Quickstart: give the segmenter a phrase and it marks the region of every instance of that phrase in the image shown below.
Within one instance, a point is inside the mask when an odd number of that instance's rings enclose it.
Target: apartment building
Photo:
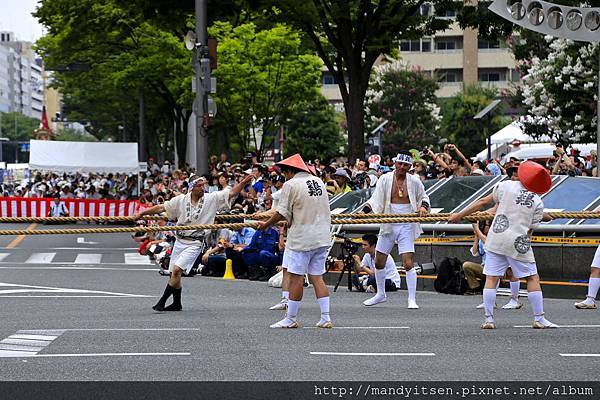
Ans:
[[[30,117],[41,119],[44,97],[43,67],[40,59],[36,57],[30,42],[17,41],[12,32],[0,32],[0,112],[18,112]]]
[[[504,41],[492,42],[479,38],[476,30],[470,29],[462,30],[457,23],[453,22],[447,30],[438,33],[431,37],[425,37],[417,40],[401,41],[400,46],[400,57],[410,65],[416,66],[438,78],[440,85],[437,96],[442,98],[454,96],[466,86],[476,84],[486,87],[493,87],[500,90],[512,88],[520,82],[520,74],[515,69],[515,58]],[[421,7],[421,14],[430,15],[435,12],[432,6],[424,3]],[[438,17],[455,20],[455,11],[449,11]]]

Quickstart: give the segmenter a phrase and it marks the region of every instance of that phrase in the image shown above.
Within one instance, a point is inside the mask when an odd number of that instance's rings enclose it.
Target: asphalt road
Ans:
[[[312,289],[308,289],[298,318],[303,328],[294,330],[275,330],[267,328],[284,314],[267,309],[278,300],[280,292],[260,282],[235,281],[198,277],[184,279],[183,312],[155,314],[150,308],[164,289],[166,278],[159,276],[154,266],[135,256],[135,244],[127,234],[27,237],[14,248],[8,248],[14,237],[0,237],[0,340],[0,380],[141,381],[259,380],[475,380],[597,380],[600,363],[597,346],[600,329],[600,314],[596,311],[575,311],[572,300],[546,299],[545,310],[548,318],[558,324],[571,326],[554,330],[538,331],[528,328],[532,321],[531,308],[525,298],[525,308],[515,311],[497,310],[498,330],[481,331],[482,311],[474,309],[482,297],[444,295],[428,292],[418,292],[419,310],[406,310],[406,292],[391,293],[385,305],[366,309],[361,302],[370,295],[342,290],[332,295],[331,312],[336,328],[329,330],[313,329],[320,315]]]

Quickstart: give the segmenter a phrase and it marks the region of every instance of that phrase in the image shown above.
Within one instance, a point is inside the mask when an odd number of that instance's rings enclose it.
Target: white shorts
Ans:
[[[284,251],[282,259],[282,268],[287,270],[289,262],[289,256],[288,258],[289,251],[285,250]]]
[[[292,274],[301,275],[307,274],[312,275],[324,275],[326,268],[326,258],[330,247],[326,246],[312,250],[304,251],[295,251],[286,249],[284,253],[284,265],[287,267],[287,271]]]
[[[398,254],[410,253],[414,253],[414,234],[415,224],[410,223],[406,224],[392,224],[392,233],[384,235],[379,235],[376,247],[376,251],[388,255],[390,254],[394,244],[398,245]],[[395,214],[408,214],[413,212],[411,204],[390,204],[391,212]]]
[[[174,265],[185,271],[186,274],[190,272],[196,260],[202,251],[202,245],[193,245],[183,244],[177,239],[172,249],[169,265],[169,271],[173,273]]]
[[[414,244],[414,224],[392,224],[393,233],[378,236],[378,240],[376,246],[376,251],[388,255],[390,254],[393,247],[396,243],[398,246],[398,254],[411,253],[415,253]]]
[[[592,262],[591,266],[596,268],[600,268],[600,246],[599,246],[595,253],[594,258]]]
[[[510,267],[513,275],[517,278],[523,278],[537,274],[537,267],[535,262],[524,262],[516,260],[514,258],[494,253],[487,251],[486,254],[485,263],[483,273],[485,275],[501,277],[505,275],[507,269]]]

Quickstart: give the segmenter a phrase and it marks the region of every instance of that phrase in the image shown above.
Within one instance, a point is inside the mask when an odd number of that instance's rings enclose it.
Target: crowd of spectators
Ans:
[[[147,170],[140,173],[140,177],[126,174],[66,174],[36,172],[20,180],[4,179],[1,184],[3,196],[28,197],[54,197],[57,205],[56,214],[62,216],[59,199],[77,198],[81,199],[138,200],[140,207],[150,207],[164,202],[179,194],[187,192],[187,178],[196,171],[191,167],[176,168],[167,161],[160,165],[150,156],[147,165]],[[198,271],[205,275],[222,275],[225,269],[225,259],[232,259],[236,277],[265,280],[276,273],[285,245],[282,234],[276,228],[263,233],[249,228],[244,228],[239,231],[222,230],[213,232],[202,255],[197,261]],[[250,153],[234,164],[229,160],[227,154],[223,153],[218,156],[210,156],[209,173],[205,175],[205,190],[212,192],[233,186],[247,175],[253,175],[253,182],[245,187],[232,202],[230,213],[252,214],[272,209],[277,192],[286,181],[275,166],[261,163],[256,154]],[[430,147],[420,151],[413,151],[414,165],[412,172],[423,180],[465,176],[510,175],[521,161],[513,157],[504,157],[506,161],[494,160],[489,162],[473,161],[462,153],[458,147],[447,143],[437,154]],[[307,161],[312,173],[322,179],[331,197],[342,193],[375,187],[379,176],[392,170],[393,164],[391,157],[385,157],[377,163],[359,159],[352,161],[337,159],[327,162],[317,159]],[[553,156],[543,162],[551,174],[558,175],[583,176],[597,176],[596,153],[584,158],[573,148],[565,148],[558,142]],[[135,237],[140,244],[140,253],[149,255],[160,261],[167,254],[174,237],[171,232]]]

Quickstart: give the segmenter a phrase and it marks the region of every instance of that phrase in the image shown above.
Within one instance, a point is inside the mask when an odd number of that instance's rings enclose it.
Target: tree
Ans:
[[[307,160],[316,158],[326,161],[337,155],[340,150],[340,145],[343,141],[339,125],[337,121],[334,109],[324,97],[319,94],[315,99],[298,104],[292,111],[287,126],[285,134],[284,157],[299,153]]]
[[[400,0],[312,0],[260,0],[261,8],[289,21],[304,32],[314,45],[316,51],[338,83],[345,108],[348,128],[349,159],[363,158],[365,141],[364,126],[364,104],[373,65],[383,54],[389,54],[396,50],[399,39],[419,38],[447,28],[451,21],[433,16],[421,15],[419,11],[425,0],[408,1]],[[426,2],[433,5],[441,13],[447,9],[459,7],[459,3],[446,0],[435,0]]]
[[[40,120],[28,117],[18,112],[12,112],[8,113],[0,113],[0,127],[1,137],[7,138],[13,141],[26,141],[31,139],[34,137],[33,132],[40,127]]]
[[[82,133],[73,129],[63,129],[57,131],[55,138],[58,141],[69,141],[88,142],[92,142],[97,141],[97,138],[89,134]]]
[[[367,117],[371,119],[366,123],[375,126],[386,120],[388,121],[384,132],[386,147],[392,153],[402,148],[415,147],[419,148],[437,142],[437,132],[440,119],[439,108],[436,104],[435,92],[438,88],[437,80],[418,69],[409,69],[406,64],[400,61],[389,64],[385,64],[375,68],[369,91],[367,93]]]
[[[599,48],[598,44],[582,43],[576,43],[567,39],[558,39],[547,37],[548,51],[547,57],[543,58],[533,57],[527,68],[527,75],[523,77],[523,85],[521,89],[524,103],[528,110],[528,115],[523,121],[526,131],[534,136],[548,135],[554,138],[560,138],[575,142],[595,142],[597,121],[596,109],[597,95],[598,54]]]
[[[74,111],[74,117],[92,120],[89,131],[100,139],[109,136],[122,140],[118,126],[124,127],[124,136],[135,139],[139,130],[136,122],[140,108],[144,109],[149,136],[138,137],[142,151],[142,157],[148,154],[146,142],[156,149],[166,148],[172,135],[158,135],[159,131],[169,131],[174,127],[180,159],[185,160],[187,135],[187,122],[190,118],[192,106],[191,79],[193,72],[191,62],[191,53],[184,48],[182,38],[176,35],[182,21],[177,21],[168,29],[157,23],[166,21],[158,17],[154,20],[145,16],[142,8],[134,2],[124,2],[116,0],[84,0],[75,2],[68,0],[46,0],[40,4],[35,15],[47,29],[47,34],[37,42],[38,51],[43,54],[46,65],[51,68],[62,69],[71,65],[82,65],[86,67],[77,72],[69,71],[57,73],[55,85],[65,94],[65,104]],[[146,106],[139,108],[138,103],[143,100]],[[147,2],[148,8],[154,2]]]
[[[274,134],[279,128],[296,105],[308,99],[314,99],[319,87],[320,69],[322,64],[318,57],[306,52],[302,46],[298,33],[283,25],[279,25],[267,30],[257,31],[255,24],[246,24],[235,27],[228,23],[217,23],[209,30],[219,41],[219,68],[213,72],[219,83],[219,89],[216,96],[219,112],[217,118],[224,126],[229,127],[228,131],[238,135],[243,151],[254,147],[260,155],[272,142]],[[263,139],[258,141],[261,134]]]
[[[471,156],[480,152],[486,145],[486,133],[487,121],[477,121],[472,118],[476,115],[492,101],[498,97],[498,93],[495,89],[482,87],[478,85],[473,85],[465,88],[464,91],[457,94],[442,104],[442,116],[441,129],[442,135],[449,139],[450,142],[456,144],[466,156]],[[487,133],[491,134],[500,129],[508,123],[508,118],[502,116],[501,110],[496,109]]]

